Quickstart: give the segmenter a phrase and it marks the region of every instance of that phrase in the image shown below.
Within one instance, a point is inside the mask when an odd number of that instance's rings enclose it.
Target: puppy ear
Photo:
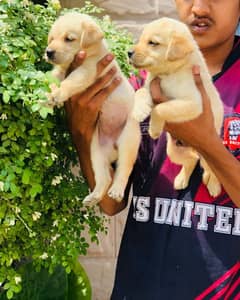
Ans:
[[[174,61],[183,58],[194,50],[194,48],[190,41],[186,38],[182,36],[173,35],[168,46],[166,53],[166,59],[169,61]]]
[[[103,39],[104,34],[103,33],[95,24],[83,23],[82,26],[83,30],[81,31],[83,32],[81,38],[80,44],[83,49],[87,48]]]

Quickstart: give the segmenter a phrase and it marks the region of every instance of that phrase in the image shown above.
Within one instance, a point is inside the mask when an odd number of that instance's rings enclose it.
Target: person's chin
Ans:
[[[206,48],[210,48],[212,47],[214,43],[209,35],[194,35],[195,40],[196,40],[198,45],[201,50],[208,49]]]

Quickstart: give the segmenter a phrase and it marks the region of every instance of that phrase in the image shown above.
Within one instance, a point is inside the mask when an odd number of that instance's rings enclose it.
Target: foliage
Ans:
[[[14,295],[14,300],[88,300],[92,299],[91,294],[91,286],[88,278],[84,270],[78,262],[75,263],[74,270],[69,274],[66,273],[64,268],[60,266],[56,267],[52,274],[48,273],[47,269],[42,268],[40,272],[36,272],[31,262],[25,262],[18,270],[24,280],[23,281],[22,292]],[[6,300],[6,294],[0,294],[0,300]]]
[[[67,129],[66,120],[64,109],[57,108],[53,110],[41,107],[37,102],[46,98],[45,94],[49,91],[49,84],[53,81],[47,71],[51,68],[43,59],[49,28],[60,12],[60,6],[57,0],[49,1],[47,7],[36,5],[26,0],[0,0],[0,7],[0,151],[0,287],[0,291],[6,293],[8,299],[13,298],[14,294],[21,291],[23,282],[19,267],[25,259],[31,258],[36,270],[47,269],[52,273],[59,264],[69,273],[74,269],[75,261],[79,254],[86,254],[89,245],[85,237],[87,232],[92,242],[98,242],[97,235],[99,231],[106,231],[104,219],[95,213],[95,209],[87,209],[82,206],[82,199],[87,192],[87,187],[79,171],[77,176],[72,175],[72,169],[77,163],[77,156]],[[117,30],[107,17],[99,21],[106,30],[106,34],[112,42],[113,49],[126,75],[130,70],[127,64],[126,51],[131,43],[131,39],[128,35]],[[96,14],[99,10],[88,2],[81,11]]]

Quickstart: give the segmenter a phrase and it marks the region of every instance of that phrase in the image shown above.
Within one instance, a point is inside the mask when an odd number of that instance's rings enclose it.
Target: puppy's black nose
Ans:
[[[128,57],[131,58],[133,56],[134,52],[133,50],[129,50],[128,53]]]
[[[54,57],[55,51],[51,49],[47,49],[46,52],[46,54],[49,59],[53,59]]]

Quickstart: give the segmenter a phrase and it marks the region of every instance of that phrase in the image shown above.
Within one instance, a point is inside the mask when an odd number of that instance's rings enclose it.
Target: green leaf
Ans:
[[[59,79],[53,76],[52,73],[53,72],[47,72],[46,75],[46,79],[50,82],[48,83],[53,83],[57,85],[58,87],[60,84],[60,83]]]
[[[13,291],[9,289],[7,292],[7,297],[8,299],[12,299],[13,297]]]
[[[41,116],[41,117],[45,119],[48,115],[49,114],[53,114],[53,109],[52,108],[42,107],[39,111],[39,112]]]
[[[26,168],[23,173],[22,178],[22,183],[27,184],[29,184],[30,178],[32,174],[31,170],[27,168]]]
[[[8,103],[10,99],[10,96],[9,91],[5,90],[3,93],[3,101],[6,103]]]
[[[33,184],[31,189],[30,190],[30,195],[34,198],[36,195],[41,193],[42,191],[42,186],[40,184],[34,183],[36,184]]]
[[[12,288],[15,293],[19,293],[20,292],[22,288],[21,285],[16,285],[12,287]]]
[[[41,107],[42,106],[38,103],[37,103],[33,105],[32,106],[32,111],[34,112],[38,111]]]
[[[69,266],[67,266],[66,269],[65,269],[67,274],[69,274],[71,271],[71,267]]]
[[[10,188],[11,192],[13,195],[14,196],[20,196],[20,191],[19,187],[14,184],[15,183],[10,183]]]
[[[6,70],[8,66],[8,59],[6,55],[2,55],[0,58],[0,69],[2,72],[5,68]]]

